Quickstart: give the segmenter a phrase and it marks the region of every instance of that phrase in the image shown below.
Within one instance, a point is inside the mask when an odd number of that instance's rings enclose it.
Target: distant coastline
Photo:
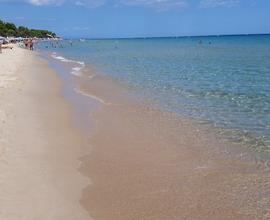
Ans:
[[[54,38],[58,36],[53,32],[48,30],[37,29],[34,29],[22,26],[16,26],[14,23],[2,21],[0,18],[0,37],[13,37],[32,38],[48,38],[46,37]]]

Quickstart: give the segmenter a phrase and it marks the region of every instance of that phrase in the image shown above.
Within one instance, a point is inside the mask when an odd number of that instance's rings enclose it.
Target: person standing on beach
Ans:
[[[29,42],[29,49],[32,50],[33,50],[33,44],[34,44],[32,39],[30,39]]]
[[[28,48],[28,44],[29,40],[27,39],[24,40],[24,45],[27,50]]]
[[[0,55],[2,52],[2,44],[5,42],[2,40],[0,40]]]

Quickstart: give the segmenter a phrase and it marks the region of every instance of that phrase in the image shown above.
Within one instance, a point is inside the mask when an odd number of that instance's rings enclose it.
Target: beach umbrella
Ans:
[[[0,40],[2,44],[5,43],[9,43],[8,39],[4,37],[0,36]]]
[[[47,37],[54,38],[52,35],[48,34],[45,35],[49,36]]]

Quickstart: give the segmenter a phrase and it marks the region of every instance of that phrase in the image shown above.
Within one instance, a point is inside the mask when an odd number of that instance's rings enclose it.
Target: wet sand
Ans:
[[[82,165],[80,169],[83,174],[91,178],[92,184],[85,188],[81,202],[94,219],[104,220],[149,219],[159,219],[220,220],[239,220],[270,219],[270,176],[267,166],[261,165],[253,161],[253,157],[245,149],[226,142],[216,135],[210,126],[202,125],[188,119],[182,118],[171,113],[159,111],[124,98],[122,91],[117,85],[103,78],[95,77],[90,81],[78,80],[77,84],[83,93],[103,100],[100,104],[102,108],[90,115],[95,122],[95,132],[91,134],[90,142],[92,147],[91,153],[82,159]]]
[[[58,220],[90,219],[89,215],[79,203],[82,189],[89,184],[89,179],[81,175],[78,171],[80,161],[78,159],[82,154],[82,148],[84,144],[84,139],[74,126],[73,115],[71,105],[61,96],[62,84],[55,72],[50,69],[45,61],[41,59],[34,53],[16,47],[12,50],[4,50],[0,57],[0,96],[1,100],[0,107],[0,179],[0,219],[7,220],[32,220],[36,219],[43,220]]]

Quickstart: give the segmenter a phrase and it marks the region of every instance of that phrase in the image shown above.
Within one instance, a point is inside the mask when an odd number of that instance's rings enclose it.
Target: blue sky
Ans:
[[[270,0],[0,0],[0,19],[7,21],[11,21],[18,25],[24,25],[33,28],[42,28],[54,31],[59,35],[65,37],[85,37],[100,38],[123,37],[175,36],[198,35],[239,34],[266,33],[270,33]]]

